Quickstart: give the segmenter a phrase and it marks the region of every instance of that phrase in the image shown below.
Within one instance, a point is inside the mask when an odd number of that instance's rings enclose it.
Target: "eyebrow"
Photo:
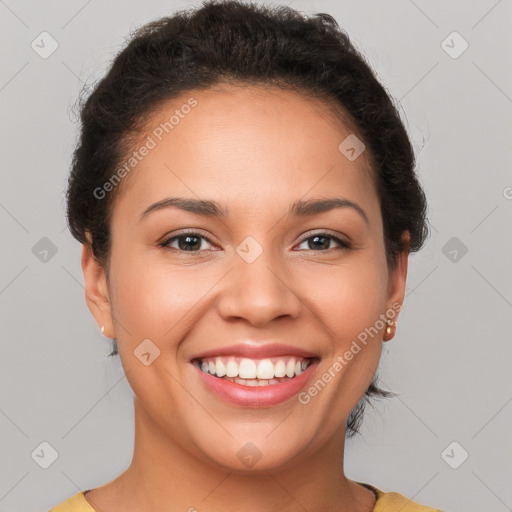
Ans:
[[[139,217],[139,222],[152,212],[173,207],[198,215],[206,217],[223,218],[228,215],[228,208],[221,206],[218,202],[211,200],[174,197],[169,197],[155,203],[146,208]],[[354,210],[362,217],[366,224],[369,224],[369,220],[364,210],[356,203],[350,200],[343,198],[329,198],[325,199],[299,200],[292,203],[289,209],[288,216],[298,216],[302,217],[311,216],[329,211],[338,208],[350,208]]]

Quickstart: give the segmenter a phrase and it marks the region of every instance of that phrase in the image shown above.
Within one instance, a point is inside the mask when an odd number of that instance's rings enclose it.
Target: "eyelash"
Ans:
[[[192,254],[195,253],[197,254],[202,252],[202,250],[194,251],[186,251],[170,247],[169,244],[174,241],[187,236],[193,236],[207,241],[208,243],[213,244],[213,242],[206,236],[192,230],[190,231],[185,231],[171,237],[160,243],[159,246],[165,249],[174,249],[182,253]],[[327,232],[319,232],[304,238],[299,242],[299,245],[315,237],[327,238],[335,241],[341,246],[336,249],[344,251],[351,249],[351,244],[347,241]],[[311,250],[311,252],[328,252],[334,248],[316,251]]]

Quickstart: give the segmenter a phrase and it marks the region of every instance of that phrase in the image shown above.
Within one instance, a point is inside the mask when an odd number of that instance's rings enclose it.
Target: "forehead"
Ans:
[[[350,117],[347,113],[322,99],[275,87],[223,85],[206,90],[195,90],[163,103],[148,117],[132,151],[138,152],[144,146],[150,147],[122,181],[119,201],[140,211],[151,201],[158,201],[167,196],[212,197],[223,203],[243,204],[257,211],[277,204],[276,200],[288,196],[293,199],[311,196],[333,196],[335,191],[358,198],[360,202],[372,203],[376,198],[369,154],[365,150],[353,161],[340,150],[340,144],[357,135]]]

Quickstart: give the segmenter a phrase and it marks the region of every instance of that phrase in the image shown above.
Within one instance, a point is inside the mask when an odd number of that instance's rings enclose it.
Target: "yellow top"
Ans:
[[[441,510],[424,506],[412,501],[400,494],[395,492],[384,492],[368,484],[357,482],[373,491],[377,498],[373,511],[374,512],[443,512]],[[59,505],[47,512],[97,512],[87,501],[84,496],[85,490],[74,495]]]

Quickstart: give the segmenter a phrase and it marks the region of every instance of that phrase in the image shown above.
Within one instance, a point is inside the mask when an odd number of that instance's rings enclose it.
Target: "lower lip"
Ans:
[[[232,382],[228,380],[216,377],[208,373],[203,372],[197,365],[192,363],[198,372],[200,377],[205,384],[212,392],[225,401],[238,406],[253,407],[262,407],[276,405],[286,401],[300,392],[306,385],[316,370],[318,365],[318,360],[313,360],[306,369],[299,375],[291,379],[278,384],[263,386],[251,387]]]

